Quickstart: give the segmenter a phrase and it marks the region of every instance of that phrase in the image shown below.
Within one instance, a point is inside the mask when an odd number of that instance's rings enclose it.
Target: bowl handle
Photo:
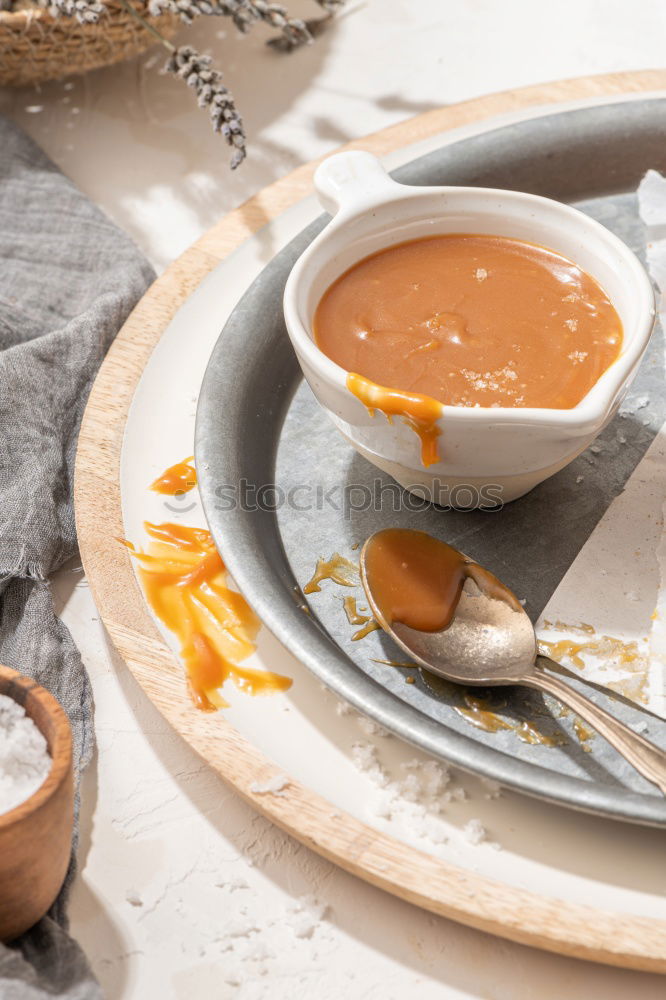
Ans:
[[[365,151],[349,151],[336,154],[325,159],[316,170],[314,177],[314,185],[323,208],[333,216],[341,209],[354,210],[385,199],[388,193],[400,187],[387,173],[377,157]]]

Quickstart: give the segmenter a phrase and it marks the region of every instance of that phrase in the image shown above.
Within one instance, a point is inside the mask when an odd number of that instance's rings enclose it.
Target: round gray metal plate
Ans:
[[[213,351],[199,398],[195,450],[203,503],[213,537],[236,582],[269,629],[333,691],[391,731],[432,754],[527,793],[574,807],[636,822],[666,825],[666,800],[598,737],[587,753],[571,732],[571,720],[554,716],[538,695],[514,689],[493,693],[497,710],[509,720],[536,719],[540,729],[566,740],[557,747],[521,743],[513,729],[490,733],[475,729],[455,709],[460,694],[435,689],[415,671],[416,684],[405,684],[405,671],[375,661],[405,659],[381,632],[355,642],[342,608],[343,589],[327,582],[309,601],[309,613],[304,613],[301,588],[310,577],[317,559],[339,552],[353,558],[353,546],[384,525],[424,529],[458,546],[492,570],[527,601],[527,610],[536,618],[613,498],[620,492],[666,417],[663,335],[657,331],[630,395],[650,397],[650,408],[621,420],[623,444],[619,446],[617,420],[602,433],[603,460],[584,455],[526,496],[496,513],[448,511],[428,506],[413,511],[393,481],[360,458],[330,425],[303,382],[282,321],[282,291],[291,266],[328,219],[321,215],[274,258],[239,301]],[[651,98],[562,112],[493,130],[449,144],[395,171],[395,178],[413,184],[462,184],[521,189],[572,202],[616,232],[640,254],[644,243],[634,191],[647,168],[666,171],[666,99]],[[647,721],[650,739],[666,746],[666,724],[625,701],[571,681],[630,724]],[[575,482],[584,472],[585,488]]]

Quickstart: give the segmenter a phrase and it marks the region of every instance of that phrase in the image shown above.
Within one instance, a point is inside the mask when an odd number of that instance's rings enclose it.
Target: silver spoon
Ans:
[[[510,589],[493,577],[493,596],[487,596],[471,578],[466,578],[452,619],[447,627],[437,632],[421,631],[397,621],[389,622],[377,602],[379,582],[368,565],[368,548],[386,532],[377,532],[366,541],[361,552],[360,565],[361,581],[374,616],[381,626],[415,662],[430,671],[458,684],[487,687],[518,684],[549,693],[571,708],[597,731],[647,779],[656,784],[666,796],[666,751],[660,749],[568,685],[557,676],[547,673],[543,668],[554,661],[538,654],[536,636],[530,619]],[[472,564],[472,559],[459,552],[465,563]],[[404,534],[423,535],[417,531]]]

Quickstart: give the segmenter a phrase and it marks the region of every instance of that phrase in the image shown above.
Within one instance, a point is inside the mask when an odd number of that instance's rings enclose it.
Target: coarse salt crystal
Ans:
[[[250,786],[250,791],[259,795],[271,794],[276,795],[284,795],[284,789],[289,785],[290,781],[286,775],[282,774],[275,776],[264,783],[258,782],[253,782]]]
[[[486,791],[485,798],[498,798],[501,793],[501,787],[499,783],[493,779],[482,777],[481,782]]]
[[[371,780],[380,787],[385,786],[388,782],[388,776],[379,761],[377,748],[374,744],[357,742],[353,744],[351,750],[352,760],[359,771],[366,773]]]
[[[477,846],[485,841],[487,837],[487,831],[479,819],[470,819],[463,828],[463,834],[466,840],[473,845]]]
[[[309,939],[330,910],[328,904],[322,902],[312,895],[306,895],[299,898],[287,907],[287,921],[295,937]]]
[[[371,719],[365,716],[359,715],[357,721],[358,725],[366,735],[371,736],[375,735],[377,736],[386,737],[390,735],[386,729]]]
[[[582,363],[588,356],[588,352],[581,351],[577,350],[572,352],[568,355],[568,359],[574,362],[574,364],[578,363]],[[572,320],[567,322],[573,322]],[[571,328],[575,330],[575,327]]]

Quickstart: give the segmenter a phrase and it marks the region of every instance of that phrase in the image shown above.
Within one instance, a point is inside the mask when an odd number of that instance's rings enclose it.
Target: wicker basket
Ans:
[[[12,12],[0,12],[0,86],[22,86],[62,78],[121,61],[136,55],[155,43],[155,37],[138,22],[118,0],[105,0],[109,12],[95,24],[80,24],[75,18],[65,17],[55,18],[45,9],[34,7]],[[158,27],[163,36],[172,37],[179,24],[177,17],[170,14],[163,14],[156,18],[148,16],[145,3],[138,0],[134,5],[148,21]]]

